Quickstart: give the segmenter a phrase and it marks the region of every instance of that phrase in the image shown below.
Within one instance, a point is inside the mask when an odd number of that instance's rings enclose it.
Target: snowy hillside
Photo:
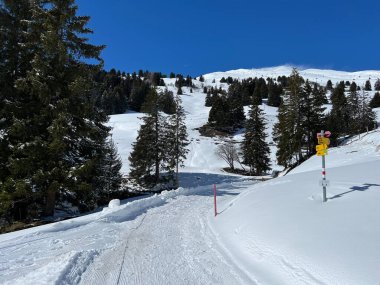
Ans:
[[[379,205],[380,193],[380,129],[355,139],[344,146],[330,150],[327,158],[327,177],[330,182],[327,192],[328,199],[327,203],[322,203],[322,189],[318,184],[321,174],[321,157],[313,157],[292,171],[289,175],[254,186],[224,206],[226,211],[216,219],[209,219],[215,233],[219,240],[241,268],[259,284],[379,284],[380,280],[379,266],[380,262],[380,209]]]
[[[283,177],[259,183],[251,178],[227,174],[221,170],[227,165],[214,154],[217,147],[225,139],[242,140],[243,130],[227,138],[210,138],[200,136],[197,129],[206,123],[210,108],[204,106],[203,84],[227,88],[227,84],[212,83],[213,79],[221,77],[274,77],[291,74],[290,66],[251,71],[243,70],[205,75],[205,83],[194,80],[193,94],[188,88],[183,88],[183,105],[186,112],[190,144],[190,152],[180,175],[181,189],[122,202],[120,206],[114,203],[96,213],[77,218],[13,233],[0,235],[0,284],[180,284],[285,284],[364,284],[380,284],[380,206],[380,129],[352,138],[339,148],[330,149],[327,157],[328,201],[322,204],[322,190],[319,184],[321,173],[321,157],[313,157]],[[113,129],[112,134],[122,158],[124,175],[129,173],[128,158],[137,135],[142,114],[129,112],[125,114],[111,116],[109,124]],[[318,75],[319,80],[350,80],[353,74],[333,71],[304,70],[300,74],[306,77]],[[277,114],[277,108],[261,105],[267,121],[268,142],[272,141],[271,135]],[[356,73],[357,82],[380,77],[380,72]],[[213,217],[213,186],[215,182],[218,194],[218,217]],[[164,79],[168,89],[176,93],[175,79]],[[276,147],[271,145],[272,168],[277,169],[275,158]],[[380,122],[380,107],[376,111]]]
[[[334,84],[341,81],[355,81],[357,85],[364,86],[365,82],[369,79],[373,87],[376,80],[380,78],[380,71],[371,71],[373,70],[366,71],[348,72],[331,70],[311,69],[297,68],[301,76],[310,81],[325,85],[329,79]],[[276,78],[279,76],[288,76],[292,73],[293,66],[279,66],[277,67],[273,67],[253,69],[241,69],[222,72],[216,72],[204,75],[206,82],[212,82],[213,78],[218,83],[222,77],[229,77],[240,79],[260,77],[267,78]]]
[[[207,123],[209,112],[212,107],[205,107],[205,98],[206,94],[203,94],[202,83],[194,79],[194,83],[197,87],[193,89],[193,94],[188,87],[182,87],[184,93],[181,97],[187,118],[186,123],[189,135],[190,144],[189,149],[190,151],[185,162],[185,168],[180,171],[186,172],[200,172],[221,173],[222,169],[228,166],[224,161],[217,157],[216,152],[218,144],[226,140],[242,141],[243,133],[239,132],[228,138],[213,138],[200,136],[198,129]],[[113,129],[113,138],[116,143],[123,162],[122,172],[127,175],[130,171],[128,157],[132,150],[132,144],[136,139],[141,120],[140,119],[143,115],[140,113],[129,112],[126,114],[110,116],[109,124]],[[277,120],[277,108],[262,105],[261,107],[266,115],[267,123],[268,142],[271,142],[273,125]],[[175,79],[165,79],[166,87],[176,94],[178,88],[174,87]],[[283,169],[275,164],[275,155],[276,149],[273,145],[271,148],[272,154],[272,169]],[[248,107],[244,110],[248,113]],[[227,85],[223,87],[227,88]]]

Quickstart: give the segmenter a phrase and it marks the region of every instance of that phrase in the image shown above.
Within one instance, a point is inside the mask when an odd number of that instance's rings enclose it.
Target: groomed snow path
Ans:
[[[103,254],[87,269],[82,278],[80,284],[227,284],[256,284],[250,280],[224,255],[207,223],[208,219],[213,218],[212,204],[213,206],[212,186],[195,190],[194,194],[181,195],[167,200],[162,206],[151,208],[137,218],[134,227],[125,232],[123,242]],[[234,187],[233,183],[218,189],[218,200],[221,210],[241,191]]]

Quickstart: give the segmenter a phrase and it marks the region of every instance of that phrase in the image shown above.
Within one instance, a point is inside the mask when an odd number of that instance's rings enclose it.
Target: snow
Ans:
[[[245,272],[263,284],[378,284],[380,280],[380,272],[378,268],[380,261],[380,227],[379,223],[380,211],[378,204],[380,197],[380,131],[376,130],[344,146],[330,150],[327,158],[327,178],[331,181],[327,191],[328,203],[322,203],[322,190],[318,183],[321,176],[321,157],[314,157],[292,171],[289,175],[253,186],[233,201],[231,206],[219,218],[211,221],[210,223],[219,240],[235,259],[234,260]]]
[[[72,219],[16,232],[0,235],[0,284],[249,284],[380,284],[380,242],[380,208],[378,204],[380,197],[380,129],[351,138],[342,146],[330,149],[326,158],[327,175],[330,185],[327,189],[328,202],[322,203],[322,190],[318,183],[321,176],[321,157],[312,157],[285,176],[259,183],[250,177],[226,174],[221,168],[228,166],[214,154],[218,144],[227,139],[242,141],[244,130],[239,130],[229,138],[215,138],[201,137],[196,129],[207,123],[209,108],[204,106],[203,84],[228,88],[226,84],[212,83],[213,78],[254,76],[273,77],[291,74],[290,66],[256,70],[242,70],[204,75],[206,82],[193,81],[197,86],[191,94],[189,88],[183,88],[183,104],[187,114],[190,153],[180,174],[181,187],[173,191],[165,191],[158,195],[145,196],[124,201],[112,200],[107,207],[95,213]],[[111,116],[109,124],[123,162],[122,171],[127,174],[130,168],[128,160],[143,114],[130,112],[125,114]],[[301,73],[321,80],[362,80],[363,84],[370,77],[375,80],[380,72],[345,73],[332,71],[302,70]],[[277,119],[277,108],[261,105],[267,121],[268,142],[272,142],[271,131]],[[217,185],[218,217],[213,216],[213,183]],[[271,162],[273,169],[282,170],[276,164],[275,155],[276,147],[271,145]],[[168,89],[176,93],[175,79],[165,79]],[[375,110],[380,121],[380,107]]]
[[[219,82],[222,77],[229,77],[240,79],[260,77],[267,78],[273,78],[277,79],[278,76],[289,76],[294,68],[297,68],[301,76],[310,81],[318,83],[322,85],[326,85],[327,81],[331,80],[333,84],[343,81],[355,81],[357,85],[364,86],[366,81],[370,80],[372,86],[374,86],[376,80],[380,78],[380,71],[371,70],[365,71],[350,72],[330,70],[312,69],[306,69],[302,67],[292,66],[276,66],[278,67],[273,67],[253,69],[240,69],[223,72],[216,72],[204,75],[205,82],[210,83],[214,78],[216,82]]]
[[[120,206],[120,200],[118,199],[114,199],[110,201],[108,205],[108,208],[115,208]]]

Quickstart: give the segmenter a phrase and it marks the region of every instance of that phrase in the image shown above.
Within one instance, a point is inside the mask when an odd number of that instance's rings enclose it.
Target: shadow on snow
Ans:
[[[327,199],[333,199],[340,198],[345,195],[346,195],[355,191],[365,191],[369,189],[370,187],[379,186],[380,186],[379,184],[364,183],[362,186],[354,186],[349,188],[352,190],[344,192],[336,195],[329,198]]]

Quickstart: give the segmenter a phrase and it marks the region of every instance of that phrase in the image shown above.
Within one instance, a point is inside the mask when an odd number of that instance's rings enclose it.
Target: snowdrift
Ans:
[[[252,279],[264,284],[379,284],[380,280],[380,206],[380,129],[354,138],[345,145],[331,150],[326,158],[327,164],[327,178],[330,182],[327,192],[328,201],[322,204],[322,190],[318,183],[321,176],[321,157],[313,157],[292,171],[289,175],[256,185],[235,199],[217,219],[210,219],[209,222],[223,246]]]

